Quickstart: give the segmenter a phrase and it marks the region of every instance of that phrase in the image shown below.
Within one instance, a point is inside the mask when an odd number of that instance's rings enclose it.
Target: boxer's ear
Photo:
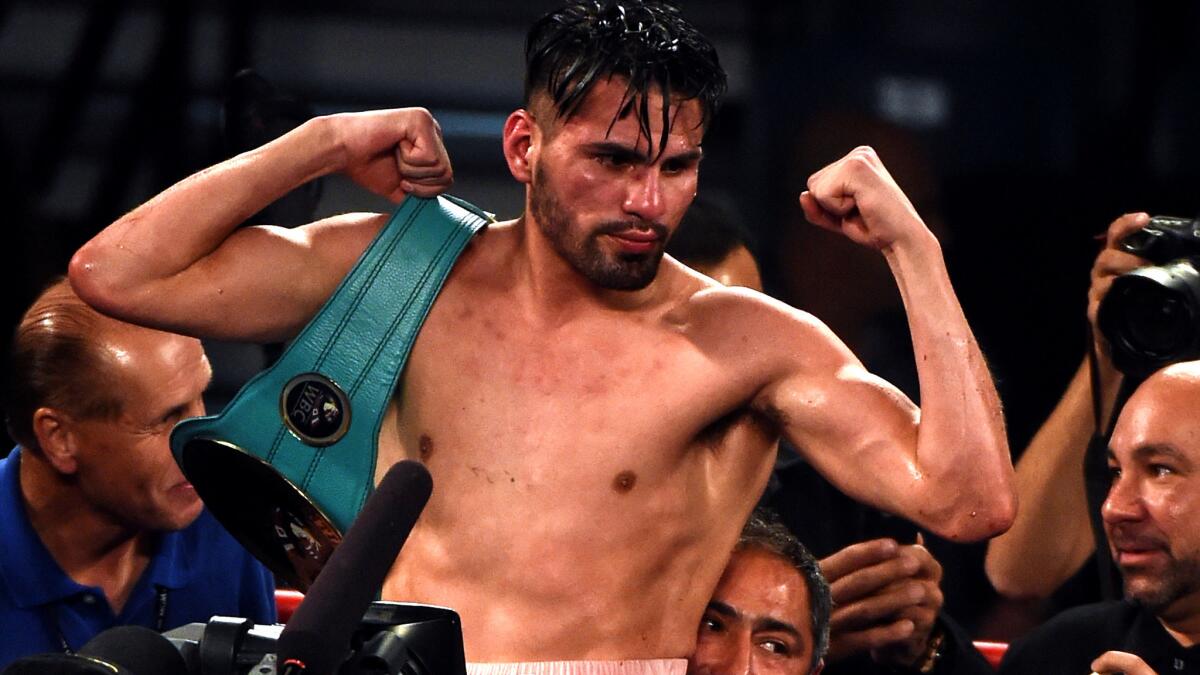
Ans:
[[[536,156],[536,149],[540,139],[540,130],[532,114],[526,109],[515,110],[507,119],[503,131],[503,151],[511,174],[519,182],[528,184],[532,181],[533,171],[532,166]]]
[[[33,412],[32,426],[41,452],[48,462],[60,473],[69,475],[77,472],[76,446],[70,417],[57,409],[42,407]]]

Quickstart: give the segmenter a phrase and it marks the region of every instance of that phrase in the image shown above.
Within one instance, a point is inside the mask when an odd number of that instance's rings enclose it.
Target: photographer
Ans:
[[[1098,512],[1110,479],[1104,458],[1106,436],[1118,400],[1153,370],[1172,362],[1194,358],[1195,325],[1187,306],[1196,302],[1200,284],[1186,255],[1198,249],[1193,220],[1152,218],[1143,212],[1118,217],[1108,228],[1104,247],[1092,267],[1087,314],[1093,339],[1091,352],[1081,365],[1058,404],[1016,464],[1016,479],[1021,508],[1011,530],[989,543],[986,564],[987,574],[1000,594],[1015,598],[1046,598],[1078,571],[1104,540]],[[1115,598],[1116,583],[1107,557],[1099,557],[1102,594]],[[1119,276],[1117,295],[1109,294]],[[1135,275],[1128,273],[1146,267]]]

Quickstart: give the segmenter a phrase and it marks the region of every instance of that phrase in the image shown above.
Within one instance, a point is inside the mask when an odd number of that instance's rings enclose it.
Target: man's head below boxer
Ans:
[[[766,512],[756,511],[747,523],[707,607],[698,632],[696,649],[689,661],[688,675],[817,675],[823,667],[823,657],[828,646],[831,608],[830,591],[813,556],[781,523]]]
[[[24,449],[21,468],[23,487],[37,482],[36,499],[57,500],[67,509],[84,509],[128,530],[176,530],[188,526],[199,514],[203,505],[171,456],[168,441],[171,427],[183,417],[204,414],[202,396],[212,372],[199,340],[129,324],[106,317],[81,301],[64,279],[49,286],[24,315],[15,333],[6,389],[6,409],[9,432]]]
[[[1163,368],[1141,384],[1122,410],[1110,442],[1109,459],[1112,482],[1102,513],[1113,559],[1123,572],[1126,597],[1136,600],[1167,621],[1200,616],[1200,531],[1195,526],[1200,517],[1200,362],[1186,362]]]
[[[727,85],[713,45],[668,4],[631,0],[623,2],[586,2],[571,4],[540,19],[527,37],[525,107],[509,116],[504,132],[505,155],[514,178],[528,185],[526,215],[534,220],[536,234],[578,273],[602,289],[639,290],[654,280],[665,244],[695,195],[703,136]]]

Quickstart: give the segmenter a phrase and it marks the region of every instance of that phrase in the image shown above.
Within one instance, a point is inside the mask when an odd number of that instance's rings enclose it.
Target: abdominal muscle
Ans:
[[[698,622],[725,559],[715,566],[700,553],[723,549],[699,545],[704,538],[694,524],[657,522],[649,528],[645,520],[624,512],[611,518],[579,517],[584,526],[570,525],[561,505],[555,515],[537,522],[517,512],[508,524],[489,518],[461,519],[453,526],[439,527],[442,518],[431,518],[414,532],[385,584],[384,599],[444,605],[457,610],[462,618],[468,660],[490,662],[683,657],[690,652]],[[448,500],[456,511],[469,506],[460,500]],[[548,520],[562,522],[558,532]]]
[[[603,468],[595,476],[579,465],[539,480],[433,455],[428,462],[435,483],[435,492],[384,585],[383,599],[451,607],[461,615],[467,659],[474,662],[494,662],[687,657],[694,646],[697,626],[746,516],[761,490],[770,468],[769,458],[756,463],[751,476],[739,471],[742,481],[716,465],[724,456],[706,449],[689,449],[675,466],[661,474],[650,466],[638,467],[636,477],[613,477]],[[709,483],[713,475],[741,484],[735,490]],[[622,478],[636,482],[628,492],[622,492]]]

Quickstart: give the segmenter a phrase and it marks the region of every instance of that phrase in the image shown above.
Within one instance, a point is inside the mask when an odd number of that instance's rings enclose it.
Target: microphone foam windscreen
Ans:
[[[349,651],[350,638],[378,591],[431,494],[432,480],[427,470],[419,461],[403,460],[390,468],[347,532],[345,538],[331,556],[280,636],[278,643],[278,662],[282,668],[291,658],[304,664],[304,672],[317,675],[329,675]]]
[[[151,629],[140,626],[120,626],[103,631],[94,637],[78,651],[79,655],[92,657],[121,666],[134,675],[174,675],[187,673],[186,663],[180,653],[168,639]]]
[[[133,675],[128,670],[118,667],[115,671],[112,665],[102,661],[76,655],[60,654],[40,654],[24,657],[12,662],[0,671],[0,675]]]

